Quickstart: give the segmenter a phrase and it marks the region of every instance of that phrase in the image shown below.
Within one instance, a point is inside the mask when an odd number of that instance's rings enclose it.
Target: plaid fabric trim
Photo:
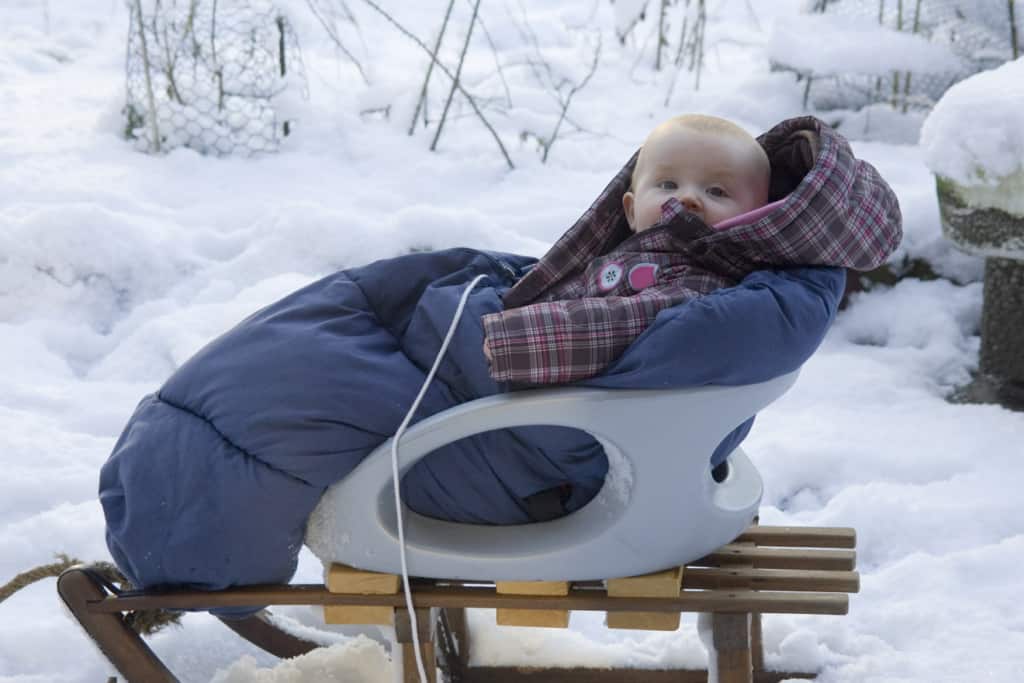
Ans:
[[[582,270],[597,256],[605,254],[628,238],[633,234],[629,227],[622,209],[622,196],[629,189],[633,167],[639,154],[638,150],[616,175],[595,201],[563,236],[555,243],[530,272],[525,275],[504,297],[505,308],[521,306],[533,301],[562,280]]]
[[[492,356],[491,375],[495,380],[534,385],[572,382],[598,374],[620,355],[653,321],[659,311],[699,296],[701,292],[687,287],[683,278],[663,287],[650,287],[631,297],[615,296],[544,302],[483,316],[483,327]]]
[[[827,265],[866,271],[882,265],[902,240],[902,218],[897,197],[872,165],[854,157],[848,142],[841,135],[812,116],[785,121],[760,139],[768,147],[809,128],[817,134],[818,154],[813,167],[781,206],[759,220],[718,232],[710,231],[692,241],[691,253],[709,254],[719,268],[731,264],[734,274],[770,267]]]

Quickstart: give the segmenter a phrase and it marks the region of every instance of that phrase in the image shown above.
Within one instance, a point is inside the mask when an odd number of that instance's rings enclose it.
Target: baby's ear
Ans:
[[[634,213],[634,195],[632,191],[627,191],[622,198],[623,211],[624,211],[628,224],[632,232],[636,232]]]

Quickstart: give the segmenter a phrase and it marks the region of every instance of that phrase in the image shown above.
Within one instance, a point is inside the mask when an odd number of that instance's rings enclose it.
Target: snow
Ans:
[[[946,46],[931,42],[925,37],[884,27],[869,19],[826,13],[796,15],[776,24],[767,48],[769,57],[784,66],[815,75],[853,74],[868,75],[885,75],[895,70],[919,73],[942,73],[959,71],[961,66],[957,58]]]
[[[1024,171],[1024,56],[1000,67],[968,78],[951,87],[936,105],[922,127],[920,143],[926,164],[933,172],[964,185],[996,185],[1001,180]],[[976,106],[979,101],[986,103],[983,107]]]
[[[424,54],[361,3],[349,3],[360,22],[342,33],[369,72],[371,87],[325,37],[304,1],[283,3],[297,31],[309,82],[309,98],[287,104],[298,112],[294,131],[276,155],[217,159],[181,147],[160,158],[141,154],[121,137],[127,9],[111,0],[13,0],[0,9],[0,464],[0,582],[63,552],[88,560],[107,559],[96,475],[135,404],[199,347],[257,308],[333,270],[414,249],[467,245],[539,255],[586,207],[655,123],[682,110],[724,115],[755,133],[801,111],[802,85],[768,67],[772,31],[797,19],[798,3],[709,2],[707,58],[699,92],[690,73],[680,73],[668,106],[663,105],[673,73],[652,70],[651,15],[622,46],[614,37],[617,2],[523,0],[541,46],[568,79],[577,78],[598,32],[603,36],[600,69],[576,96],[563,132],[544,165],[529,134],[550,134],[561,112],[555,97],[524,63],[523,16],[516,2],[481,7],[514,102],[506,116],[494,110],[506,95],[482,31],[474,36],[466,86],[491,98],[488,111],[517,167],[509,171],[490,135],[464,104],[457,107],[435,153],[427,151],[433,129],[405,135],[426,65]],[[822,682],[1018,680],[1024,667],[1024,576],[1024,500],[1019,494],[1024,458],[1024,416],[995,406],[951,404],[945,398],[977,368],[981,260],[956,253],[941,237],[932,169],[957,177],[978,159],[996,176],[1023,157],[1020,107],[976,106],[977,99],[1019,93],[1020,60],[949,92],[959,101],[950,128],[929,121],[923,145],[854,141],[855,152],[878,167],[900,196],[907,236],[892,264],[923,258],[946,280],[907,280],[855,296],[791,391],[761,414],[744,448],[765,477],[762,523],[856,526],[862,587],[846,617],[766,615],[764,623],[768,665],[820,671]],[[155,650],[184,681],[387,681],[386,637],[325,626],[316,608],[275,608],[278,617],[334,646],[284,664],[256,650],[205,614],[150,639]],[[487,612],[473,612],[474,662],[702,667],[705,659],[692,614],[674,634],[608,631],[597,614],[573,614],[570,631],[497,630]],[[59,606],[52,580],[32,585],[0,605],[0,682],[86,683],[115,673]],[[398,18],[427,38],[435,34],[446,2],[392,3]],[[998,124],[1009,130],[999,145],[961,150],[967,120],[980,132]],[[470,8],[459,3],[442,58],[454,62]],[[320,582],[322,567],[304,551],[295,581]],[[894,67],[888,48],[867,51],[871,73]],[[438,116],[445,93],[439,78],[432,87],[431,116]],[[390,118],[369,109],[391,104]]]

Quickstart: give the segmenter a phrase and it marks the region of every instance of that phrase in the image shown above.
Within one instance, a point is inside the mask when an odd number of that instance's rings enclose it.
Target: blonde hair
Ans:
[[[638,170],[645,156],[644,152],[650,139],[659,131],[672,125],[677,125],[698,132],[724,135],[750,142],[763,152],[763,149],[756,139],[735,123],[722,118],[708,115],[691,113],[674,116],[658,125],[648,136],[640,150],[637,160],[632,172],[629,190],[634,190]],[[767,161],[766,153],[763,158]]]

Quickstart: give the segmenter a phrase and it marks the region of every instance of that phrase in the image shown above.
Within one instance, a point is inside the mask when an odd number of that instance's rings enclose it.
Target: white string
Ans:
[[[398,444],[433,379],[451,340],[471,292],[479,281],[487,275],[478,275],[469,285],[463,293],[451,323],[433,364],[417,396],[392,439],[391,457],[393,482],[403,584],[406,607],[409,616],[413,640],[415,658],[421,683],[428,681],[421,653],[416,615],[413,608],[406,555],[402,504],[400,497],[400,484],[398,466]],[[393,661],[399,661],[398,657],[393,653]]]

